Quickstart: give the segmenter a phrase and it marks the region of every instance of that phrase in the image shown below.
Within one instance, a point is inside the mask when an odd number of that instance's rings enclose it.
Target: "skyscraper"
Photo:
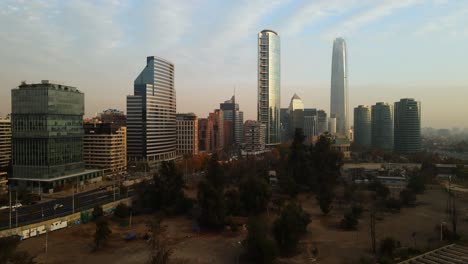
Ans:
[[[301,98],[296,94],[294,94],[294,95],[291,99],[290,104],[288,109],[290,121],[289,135],[292,137],[295,135],[295,130],[298,128],[303,129],[304,127],[304,105]]]
[[[180,113],[176,115],[177,121],[177,151],[178,155],[197,155],[199,150],[198,127],[198,117],[193,113],[186,113],[184,114]]]
[[[258,121],[251,120],[247,120],[244,125],[244,149],[243,153],[248,154],[257,154],[263,152],[265,149],[265,132],[266,126]]]
[[[393,112],[392,105],[386,103],[380,102],[372,106],[371,115],[371,144],[373,148],[375,148],[389,151],[393,149]]]
[[[412,99],[402,99],[398,102],[395,102],[394,107],[395,114],[394,125],[394,139],[395,151],[402,153],[415,153],[421,151],[421,103]]]
[[[281,139],[280,130],[280,39],[277,33],[271,30],[263,30],[258,35],[258,103],[257,107],[258,121],[266,125],[266,132],[265,141],[266,145],[275,145],[279,144]]]
[[[170,62],[158,57],[151,56],[147,58],[146,66],[134,82],[134,95],[127,96],[127,131],[128,157],[129,161],[140,162],[144,162],[153,167],[162,161],[176,158],[177,135],[176,124],[176,94],[174,86],[174,65]]]
[[[11,117],[12,131],[12,146],[13,182],[27,187],[31,190],[36,187],[48,191],[53,188],[60,185],[82,182],[103,176],[101,170],[85,170],[85,164],[83,158],[83,134],[84,94],[74,87],[53,83],[45,80],[37,84],[27,84],[23,82],[19,87],[12,90],[12,113]]]
[[[348,79],[346,41],[342,38],[335,38],[333,45],[332,61],[331,84],[330,116],[335,116],[337,120],[336,133],[342,135],[348,135]]]
[[[354,142],[358,145],[367,147],[371,147],[371,108],[366,105],[360,105],[354,109]]]
[[[232,141],[230,144],[234,143],[239,145],[243,143],[243,112],[239,110],[239,105],[240,104],[236,103],[235,96],[232,96],[232,98],[220,104],[220,108],[223,112],[223,117],[225,121],[231,122],[231,129]],[[224,131],[226,135],[230,131]]]

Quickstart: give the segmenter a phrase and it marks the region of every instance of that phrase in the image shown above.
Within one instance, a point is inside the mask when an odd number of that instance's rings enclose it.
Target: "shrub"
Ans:
[[[96,205],[94,208],[92,213],[93,219],[97,220],[98,219],[102,216],[104,215],[104,213],[102,207],[103,206]]]
[[[128,217],[130,213],[130,209],[126,204],[120,203],[116,206],[114,213],[114,215],[120,218],[124,218]]]

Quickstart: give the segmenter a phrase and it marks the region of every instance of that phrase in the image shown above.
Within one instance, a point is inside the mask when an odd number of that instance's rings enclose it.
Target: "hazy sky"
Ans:
[[[359,104],[373,104],[378,101],[395,102],[401,98],[412,97],[422,102],[422,126],[447,127],[468,127],[468,0],[306,0],[302,1],[282,0],[239,0],[235,1],[199,0],[124,1],[70,0],[28,0],[22,1],[0,0],[0,115],[10,112],[10,90],[20,84],[21,80],[37,82],[43,79],[56,80],[78,88],[85,93],[86,115],[90,116],[107,108],[117,108],[125,111],[125,96],[133,92],[133,81],[146,64],[146,56],[155,55],[176,63],[177,112],[194,112],[202,117],[219,106],[220,102],[229,99],[236,87],[238,101],[247,119],[256,119],[257,79],[257,33],[266,28],[276,30],[281,38],[281,95],[282,107],[286,107],[295,92],[302,98],[306,107],[329,109],[331,56],[333,39],[338,36],[345,37],[348,46],[350,111]]]

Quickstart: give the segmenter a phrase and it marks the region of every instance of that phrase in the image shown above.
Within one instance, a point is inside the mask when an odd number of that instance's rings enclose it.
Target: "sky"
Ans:
[[[281,106],[286,108],[295,92],[302,98],[306,107],[329,110],[332,44],[335,37],[343,37],[347,41],[349,77],[349,110],[361,104],[371,105],[381,101],[393,103],[401,98],[414,98],[422,103],[422,127],[468,127],[468,0],[238,0],[234,1],[200,0],[1,0],[0,5],[0,116],[11,112],[11,90],[24,80],[30,83],[52,80],[76,87],[85,94],[85,112],[88,117],[109,108],[115,108],[125,111],[126,95],[133,94],[133,81],[145,66],[147,56],[159,56],[174,63],[178,112],[194,112],[201,118],[230,98],[234,92],[246,119],[256,119],[257,81],[257,33],[264,29],[274,29],[281,37]]]

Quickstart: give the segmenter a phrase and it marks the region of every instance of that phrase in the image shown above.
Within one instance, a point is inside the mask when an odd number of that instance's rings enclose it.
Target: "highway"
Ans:
[[[11,227],[13,228],[46,220],[62,216],[68,215],[73,213],[73,196],[71,195],[66,197],[44,202],[40,202],[33,205],[24,205],[11,211]],[[114,201],[114,195],[113,191],[110,191],[99,189],[78,193],[74,195],[74,213],[100,205]],[[10,216],[9,209],[0,210],[0,230],[8,229],[10,224],[9,218]],[[115,198],[116,201],[133,195],[135,191],[130,188],[127,195],[120,196],[116,189]],[[12,205],[15,203],[12,200]]]

